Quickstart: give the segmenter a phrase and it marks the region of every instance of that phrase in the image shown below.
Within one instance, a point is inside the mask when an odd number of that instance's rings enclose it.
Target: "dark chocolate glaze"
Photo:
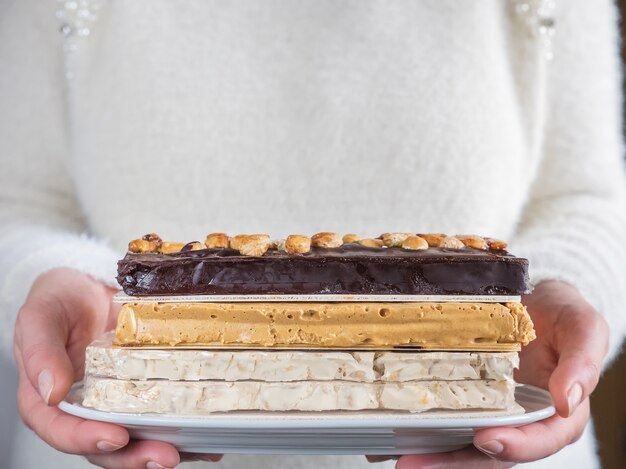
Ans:
[[[511,255],[505,251],[486,251],[469,248],[459,249],[435,248],[419,251],[412,251],[400,248],[370,248],[355,244],[349,244],[336,248],[312,248],[311,252],[303,255],[293,255],[278,251],[269,251],[261,257],[241,256],[237,251],[229,249],[209,249],[167,254],[152,253],[128,254],[118,262],[118,281],[126,294],[133,295],[256,294],[411,294],[428,295],[451,294],[480,295],[516,295],[529,292],[528,261]]]

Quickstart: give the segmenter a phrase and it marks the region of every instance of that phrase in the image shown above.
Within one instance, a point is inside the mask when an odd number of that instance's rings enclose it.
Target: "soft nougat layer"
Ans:
[[[240,410],[293,411],[321,411],[383,409],[419,412],[435,409],[511,409],[516,407],[514,396],[514,383],[507,381],[433,381],[394,383],[360,383],[340,381],[298,381],[286,383],[251,381],[230,382],[218,381],[191,382],[158,380],[150,381],[133,381],[94,377],[88,375],[85,380],[85,397],[82,405],[106,411],[120,412],[173,414],[181,416],[196,416],[218,412]]]
[[[524,306],[517,303],[243,303],[129,303],[122,306],[118,318],[115,343],[124,346],[216,346],[331,348],[389,348],[405,346],[427,349],[456,350],[517,350],[535,338],[532,322]]]
[[[86,348],[86,374],[120,379],[141,380],[157,379],[194,381],[205,380],[241,381],[246,380],[269,381],[297,381],[306,380],[327,381],[332,380],[366,382],[381,381],[471,380],[476,379],[499,380],[513,380],[513,369],[518,365],[517,352],[345,352],[237,350],[187,350],[181,349],[147,350],[112,347],[110,341],[97,341]]]

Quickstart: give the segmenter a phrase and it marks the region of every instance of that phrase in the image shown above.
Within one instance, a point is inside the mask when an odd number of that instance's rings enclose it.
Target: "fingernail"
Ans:
[[[52,374],[49,369],[44,369],[39,373],[38,378],[38,389],[39,393],[47,405],[53,388],[54,384],[54,379]]]
[[[125,444],[114,443],[109,441],[103,440],[97,442],[96,446],[97,446],[98,450],[105,452],[112,452],[117,450],[125,446]]]
[[[147,468],[148,469],[171,469],[169,468],[168,468],[159,464],[159,463],[153,461],[149,461],[146,466]]]
[[[583,390],[580,384],[576,383],[571,386],[571,387],[568,393],[568,415],[571,416],[574,412],[576,408],[580,405],[582,398]]]
[[[491,456],[497,455],[503,452],[504,446],[497,440],[490,440],[480,445],[476,445],[477,449]]]
[[[223,457],[223,455],[217,454],[206,454],[204,455],[199,455],[198,458],[200,460],[212,462],[219,462]]]

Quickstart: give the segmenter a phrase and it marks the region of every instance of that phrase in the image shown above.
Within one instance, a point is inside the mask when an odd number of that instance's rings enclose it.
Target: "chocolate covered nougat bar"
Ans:
[[[131,242],[128,253],[118,264],[118,281],[126,294],[142,296],[156,295],[243,294],[361,294],[447,295],[452,294],[475,295],[519,295],[529,292],[527,260],[509,254],[504,243],[475,236],[415,235],[403,233],[387,233],[376,239],[359,240],[353,235],[345,235],[346,242],[333,233],[319,233],[310,238],[302,235],[292,235],[281,243],[272,243],[267,235],[239,235],[229,239],[225,234],[218,244],[210,235],[205,243],[164,243],[154,234]]]

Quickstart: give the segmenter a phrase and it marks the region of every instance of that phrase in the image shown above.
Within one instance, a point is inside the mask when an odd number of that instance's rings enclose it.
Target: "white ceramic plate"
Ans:
[[[60,406],[63,411],[83,418],[114,423],[127,427],[132,438],[165,441],[171,443],[181,451],[200,453],[278,454],[395,455],[440,452],[456,450],[471,444],[475,429],[498,426],[520,426],[550,417],[556,412],[548,392],[532,386],[522,385],[516,389],[516,399],[526,413],[515,415],[502,415],[502,412],[484,411],[447,412],[439,411],[416,414],[381,411],[316,413],[312,412],[241,412],[223,413],[201,418],[186,418],[148,414],[133,414],[104,412],[82,406],[82,386],[79,382]]]

